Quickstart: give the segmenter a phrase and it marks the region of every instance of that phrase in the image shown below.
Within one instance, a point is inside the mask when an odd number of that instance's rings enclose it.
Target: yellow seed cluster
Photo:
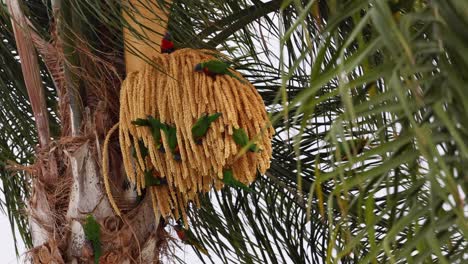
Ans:
[[[217,190],[223,187],[222,178],[224,169],[231,168],[236,179],[247,185],[255,180],[257,170],[263,173],[270,167],[272,129],[269,122],[262,99],[254,87],[235,72],[245,83],[226,75],[220,75],[213,77],[194,71],[195,64],[216,58],[204,50],[182,49],[169,54],[164,54],[153,58],[154,65],[147,65],[142,71],[129,73],[122,85],[120,98],[121,102],[119,136],[125,170],[129,180],[137,186],[138,194],[145,185],[144,170],[154,169],[154,176],[164,178],[168,183],[164,185],[151,187],[151,193],[154,205],[164,217],[171,216],[177,219],[181,217],[186,220],[185,210],[190,201],[198,205],[198,193],[207,192],[214,186]],[[174,160],[165,135],[162,130],[162,143],[166,151],[162,152],[157,149],[149,127],[137,126],[131,123],[138,118],[146,119],[149,114],[162,122],[176,127],[178,147],[180,151],[181,161]],[[212,114],[218,112],[222,114],[210,127],[201,145],[197,145],[192,136],[191,128],[199,118],[205,114]],[[240,147],[233,141],[233,128],[243,128],[250,139],[254,139],[261,151],[256,153],[248,152],[239,156]],[[144,160],[140,153],[139,140],[143,141],[150,154]],[[136,149],[137,158],[132,157],[132,146]]]

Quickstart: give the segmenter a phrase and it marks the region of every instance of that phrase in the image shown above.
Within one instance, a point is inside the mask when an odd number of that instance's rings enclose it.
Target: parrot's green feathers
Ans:
[[[99,224],[92,215],[88,215],[85,221],[84,227],[84,232],[87,239],[91,241],[98,241],[100,237],[100,226]]]
[[[194,139],[196,141],[202,137],[206,134],[212,122],[216,121],[221,115],[221,113],[217,113],[210,115],[206,114],[199,118],[192,128],[192,135]]]
[[[202,253],[206,255],[208,255],[208,251],[196,237],[191,230],[187,229],[184,228],[180,222],[179,224],[175,225],[174,228],[175,229],[178,236],[182,241],[185,244],[191,245],[197,249]]]
[[[231,169],[227,169],[223,171],[223,182],[228,183],[233,182],[235,180],[233,174],[233,170]]]
[[[195,71],[199,71],[199,72],[203,71],[207,74],[211,76],[222,75],[227,75],[238,80],[242,83],[246,83],[238,77],[229,70],[230,63],[214,59],[216,60],[212,60],[200,63],[195,66]]]
[[[226,76],[227,75],[238,80],[239,81],[244,84],[246,84],[246,83],[245,81],[241,79],[236,75],[230,71],[229,70],[226,72]]]
[[[208,116],[207,119],[208,117],[208,122],[211,123],[217,120],[222,114],[223,113],[218,112],[216,113],[215,113],[211,115]]]
[[[100,226],[99,224],[92,215],[88,215],[84,224],[83,228],[86,239],[90,241],[93,247],[95,264],[99,263],[99,259],[102,254],[102,252],[100,240]]]
[[[253,192],[253,190],[246,185],[234,178],[234,174],[232,170],[233,169],[227,169],[223,171],[223,178],[222,180],[225,185],[236,188],[239,188],[247,192]]]
[[[177,131],[175,126],[171,126],[167,124],[164,124],[161,129],[165,133],[167,142],[172,153],[174,153],[176,149],[177,145]]]
[[[147,171],[149,170],[145,170],[144,174],[145,178],[145,187],[152,186],[158,186],[162,185],[167,184],[167,182],[166,180],[161,178],[157,178],[153,176],[153,170]]]
[[[203,61],[202,66],[203,68],[207,68],[210,72],[217,74],[225,74],[228,72],[229,64],[225,62],[218,60],[212,60],[204,62]]]
[[[164,128],[164,124],[162,123],[157,119],[149,115],[147,119],[143,119],[139,118],[131,122],[133,124],[139,126],[145,126],[149,127],[153,138],[157,148],[161,147],[160,146],[161,138],[161,134],[160,130]]]
[[[235,143],[242,147],[246,146],[248,144],[249,140],[249,139],[244,129],[240,128],[238,129],[234,129],[233,134],[233,138],[235,142]]]
[[[249,151],[254,152],[258,152],[262,151],[258,148],[257,144],[251,144],[249,148]]]
[[[143,141],[141,140],[138,141],[138,146],[140,150],[141,157],[144,159],[148,154],[148,148],[145,146]],[[137,158],[136,149],[134,146],[132,149],[132,154],[134,158]]]
[[[168,132],[169,130],[168,143],[171,150],[172,151],[174,151],[177,145],[177,141],[176,128],[174,127],[169,127]]]
[[[153,138],[154,139],[156,144],[159,144],[161,137],[161,133],[160,131],[164,126],[159,120],[152,117],[153,116],[148,116],[148,121],[151,127],[151,130]]]
[[[234,129],[233,134],[233,138],[236,144],[237,144],[242,147],[244,147],[248,145],[250,140],[246,133],[244,129],[240,128],[238,129]],[[248,149],[252,152],[259,152],[260,150],[257,145],[252,143],[253,144],[250,144]]]
[[[162,123],[157,119],[151,116],[148,116],[148,120],[147,118],[149,124],[150,124],[152,128],[154,128],[163,129],[161,128],[165,125]]]
[[[148,116],[148,120],[150,124],[152,136],[156,147],[156,149],[160,149],[161,151],[161,141],[162,143],[161,136],[161,130],[165,131],[166,129],[166,125],[159,120],[151,116]]]
[[[206,248],[205,248],[200,244],[195,242],[193,245],[194,246],[202,253],[208,256],[208,252]]]
[[[150,123],[148,119],[144,119],[138,118],[135,120],[130,122],[134,125],[139,126],[150,126]]]

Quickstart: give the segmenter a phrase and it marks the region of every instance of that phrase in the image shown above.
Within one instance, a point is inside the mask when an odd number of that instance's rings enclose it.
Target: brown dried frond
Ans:
[[[32,249],[27,253],[29,256],[32,263],[39,264],[44,264],[57,263],[55,264],[65,263],[63,259],[57,246],[58,246],[56,241],[54,239],[50,239],[47,243]]]
[[[75,48],[80,57],[80,68],[75,68],[69,67],[84,81],[86,88],[86,100],[85,105],[91,109],[93,113],[99,102],[104,101],[108,111],[113,114],[112,117],[117,117],[119,109],[118,98],[119,91],[122,80],[121,78],[123,65],[121,60],[115,51],[108,51],[107,53],[102,50],[97,54],[90,45],[88,41],[78,38],[75,44]]]
[[[24,171],[28,175],[36,175],[40,172],[38,171],[41,169],[34,165],[36,164],[30,165],[22,165],[15,162],[16,161],[7,160],[6,163],[5,169],[9,171],[16,172]]]
[[[31,39],[36,49],[41,56],[54,84],[58,98],[59,117],[61,121],[61,128],[62,136],[70,135],[71,131],[70,122],[70,118],[69,97],[65,85],[64,62],[64,56],[62,44],[58,37],[57,28],[55,23],[52,23],[51,29],[49,30],[51,39],[49,42],[45,40],[37,33],[28,19],[28,23],[33,29],[31,32]]]

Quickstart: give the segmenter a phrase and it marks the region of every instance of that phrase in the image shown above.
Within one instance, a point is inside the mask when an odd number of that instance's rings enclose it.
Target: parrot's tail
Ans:
[[[228,72],[227,74],[231,77],[236,79],[243,84],[246,84],[246,82],[230,71],[228,69],[227,73]]]
[[[200,244],[199,243],[195,243],[192,245],[198,249],[198,251],[199,251],[204,254],[208,256],[208,252],[207,249]]]

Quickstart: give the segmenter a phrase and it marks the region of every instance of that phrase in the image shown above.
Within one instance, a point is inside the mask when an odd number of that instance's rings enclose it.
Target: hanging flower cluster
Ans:
[[[228,65],[203,50],[183,49],[169,54],[163,54],[153,58],[153,65],[147,64],[142,71],[129,73],[122,85],[120,100],[119,138],[125,170],[129,181],[135,185],[138,193],[144,188],[149,189],[153,202],[154,210],[158,210],[164,217],[183,218],[186,223],[186,207],[191,200],[199,207],[198,194],[209,191],[213,186],[218,190],[226,185],[248,189],[247,185],[254,181],[258,172],[263,173],[269,168],[272,151],[271,140],[273,133],[262,99],[254,87],[238,73],[230,69]]]

